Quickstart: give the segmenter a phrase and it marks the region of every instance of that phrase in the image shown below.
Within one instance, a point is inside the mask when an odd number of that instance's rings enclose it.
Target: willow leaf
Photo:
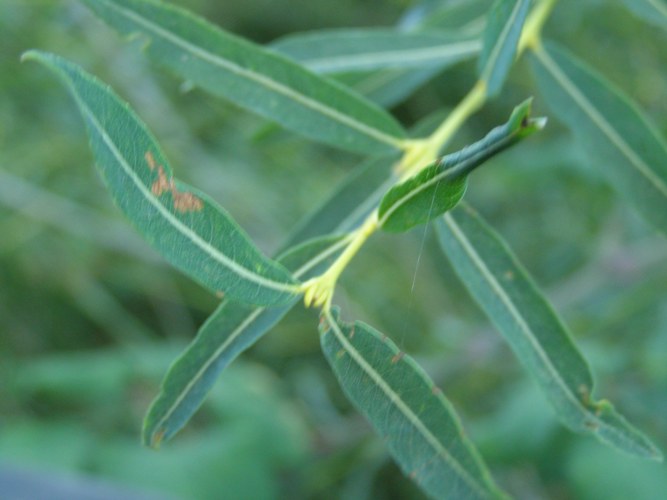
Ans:
[[[592,434],[607,444],[631,454],[647,458],[660,459],[662,454],[651,442],[615,411],[611,404],[605,401],[594,401],[592,396],[594,385],[590,368],[574,344],[568,331],[525,270],[499,235],[492,230],[473,209],[465,206],[449,212],[436,222],[439,240],[454,269],[470,292],[510,345],[519,359],[547,397],[563,423],[574,431]]]
[[[321,74],[382,69],[412,69],[437,66],[441,68],[472,57],[479,52],[481,45],[477,39],[468,35],[464,36],[444,33],[406,32],[388,29],[367,29],[339,29],[313,32],[290,35],[275,42],[270,47],[297,61],[314,71]]]
[[[255,307],[227,300],[223,302],[201,327],[196,337],[183,354],[175,360],[163,380],[160,392],[150,407],[144,420],[143,435],[144,444],[157,448],[163,441],[168,440],[184,426],[201,405],[222,371],[242,352],[250,347],[284,317],[297,302],[296,298],[285,306],[269,308]],[[291,249],[278,259],[293,272],[296,277],[308,278],[322,271],[342,249],[344,240],[337,237],[326,237],[307,242]]]
[[[496,0],[490,9],[485,30],[482,53],[478,65],[478,73],[480,77],[486,84],[487,95],[494,96],[499,93],[514,60],[517,46],[528,11],[530,0]]]
[[[426,12],[420,17],[419,12],[429,8],[429,6],[424,4],[420,4],[408,12],[408,17],[412,12],[412,17],[417,19],[419,29],[432,30],[436,29],[441,30],[454,30],[461,32],[480,33],[484,27],[489,9],[491,4],[491,0],[455,0],[442,3],[439,2],[430,4],[431,10]],[[404,18],[403,25],[408,24],[409,20]]]
[[[152,58],[178,75],[215,95],[226,98],[235,103],[307,137],[348,150],[366,153],[399,149],[403,131],[400,125],[385,111],[342,86],[323,78],[282,56],[224,31],[182,9],[152,0],[84,0],[96,14],[123,34],[140,34],[148,40],[147,51]]]
[[[514,109],[507,123],[492,130],[481,140],[455,153],[445,156],[406,181],[392,188],[383,198],[378,211],[379,223],[382,229],[391,232],[405,231],[417,225],[425,223],[441,215],[458,204],[465,192],[468,173],[487,160],[543,127],[546,122],[545,118],[529,119],[531,100],[527,100]]]
[[[667,30],[667,2],[664,0],[622,0],[629,10],[633,12],[639,17],[645,21]]]
[[[410,96],[413,92],[446,68],[431,67],[429,68],[407,69],[386,69],[367,72],[351,72],[339,74],[332,76],[338,81],[379,105],[388,108],[398,104]]]
[[[451,405],[420,367],[408,356],[401,352],[391,340],[364,323],[347,324],[339,321],[337,309],[321,318],[320,333],[322,349],[346,395],[359,411],[363,413],[383,439],[403,471],[433,498],[479,499],[503,497],[502,493],[495,485],[478,454],[463,432],[461,425]]]
[[[84,119],[97,166],[115,202],[151,245],[173,265],[213,291],[221,291],[240,301],[264,305],[287,303],[293,300],[295,280],[283,266],[267,258],[252,243],[246,234],[224,210],[204,194],[174,179],[171,170],[157,142],[134,112],[105,85],[75,65],[57,56],[32,50],[23,57],[40,62],[60,77],[71,92]]]
[[[570,127],[588,154],[590,162],[599,167],[617,191],[629,201],[647,221],[663,232],[667,234],[667,145],[637,107],[624,95],[601,76],[570,54],[551,43],[537,50],[532,59],[532,65],[540,89],[556,115]]]

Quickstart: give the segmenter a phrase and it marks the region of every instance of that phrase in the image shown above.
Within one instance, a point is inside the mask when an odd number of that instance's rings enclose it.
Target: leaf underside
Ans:
[[[286,306],[269,308],[255,307],[226,300],[216,309],[200,329],[192,343],[174,362],[168,371],[162,383],[160,392],[151,405],[144,420],[142,435],[144,444],[156,448],[164,441],[168,440],[184,427],[200,406],[224,369],[242,352],[251,346],[281,320],[299,300],[295,298]],[[341,251],[343,247],[341,238],[329,236],[312,240],[292,248],[277,259],[300,278],[308,278],[323,271]]]
[[[321,319],[320,334],[322,349],[348,398],[369,421],[380,435],[405,474],[415,481],[426,493],[435,498],[477,499],[502,497],[480,458],[465,435],[451,405],[424,372],[411,358],[400,351],[391,340],[364,323],[347,324],[338,320],[338,312],[336,308]]]
[[[624,95],[605,79],[569,53],[552,43],[548,43],[531,55],[532,68],[537,78],[538,87],[556,116],[569,126],[587,154],[590,162],[598,167],[618,192],[650,223],[667,235],[667,144],[636,106]]]
[[[622,418],[607,401],[593,401],[593,379],[588,365],[573,342],[565,326],[501,237],[486,224],[476,212],[465,204],[442,216],[436,223],[440,243],[459,277],[499,331],[505,338],[525,368],[551,403],[562,422],[574,431],[592,434],[605,443],[628,453],[646,458],[661,459],[661,453],[647,438]]]
[[[228,213],[206,195],[176,180],[157,142],[131,108],[116,96],[111,89],[75,65],[55,55],[31,50],[24,58],[38,61],[58,75],[70,90],[83,116],[97,166],[114,201],[138,230],[155,249],[174,266],[214,292],[222,292],[239,301],[262,305],[275,305],[291,302],[295,295],[293,287],[296,282],[287,269],[262,254]]]

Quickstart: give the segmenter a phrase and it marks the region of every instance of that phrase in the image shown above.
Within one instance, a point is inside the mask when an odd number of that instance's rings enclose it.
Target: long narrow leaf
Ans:
[[[201,327],[195,339],[181,356],[176,359],[163,380],[160,392],[150,407],[144,420],[143,435],[144,444],[157,448],[163,441],[168,440],[184,426],[201,405],[220,374],[241,352],[245,351],[282,319],[296,303],[295,299],[286,306],[269,308],[253,307],[228,300],[224,301]],[[342,249],[344,240],[334,237],[326,237],[305,243],[286,252],[279,260],[298,277],[308,278],[322,271]]]
[[[623,0],[623,3],[633,12],[639,17],[645,21],[667,30],[667,2],[664,0]]]
[[[401,102],[408,97],[417,89],[423,85],[444,69],[436,66],[436,67],[413,69],[386,69],[367,72],[353,72],[334,75],[335,79],[345,85],[381,106],[389,108]]]
[[[567,52],[551,43],[537,50],[532,58],[532,65],[540,89],[556,115],[570,127],[587,152],[590,162],[598,166],[618,192],[626,198],[646,220],[663,232],[667,234],[667,145],[654,128],[632,102],[604,78]]]
[[[528,100],[515,108],[507,123],[492,130],[481,140],[455,153],[445,156],[413,177],[391,189],[383,198],[378,211],[379,223],[382,229],[391,232],[405,231],[419,224],[425,223],[441,215],[458,204],[465,192],[467,175],[487,160],[543,127],[546,122],[545,118],[529,119],[531,100]]]
[[[603,442],[629,453],[646,458],[661,459],[661,453],[649,440],[621,417],[607,401],[593,401],[594,384],[589,367],[573,342],[568,331],[506,244],[472,209],[466,206],[449,212],[436,222],[441,245],[464,284],[511,346],[517,356],[551,403],[564,424],[574,431],[591,433]]]
[[[441,68],[471,57],[479,52],[482,44],[475,37],[440,33],[407,32],[385,29],[336,29],[291,35],[274,42],[271,47],[306,66],[317,73],[335,73],[381,69],[413,69],[436,66]]]
[[[437,498],[477,499],[503,497],[502,492],[497,488],[473,446],[465,436],[458,419],[451,405],[420,367],[408,356],[401,352],[391,340],[364,323],[346,324],[338,320],[338,310],[322,317],[320,329],[322,349],[345,393],[359,411],[363,413],[384,440],[403,471],[431,496]]]
[[[385,111],[342,86],[316,75],[284,57],[226,32],[181,9],[152,0],[84,0],[95,13],[123,34],[141,34],[149,41],[147,52],[151,57],[183,78],[218,96],[222,97],[306,136],[344,149],[366,153],[399,149],[403,131],[399,124]]]
[[[40,62],[59,76],[71,92],[83,116],[98,168],[115,202],[151,245],[171,263],[213,291],[222,291],[240,301],[263,305],[287,303],[294,299],[294,280],[283,266],[265,257],[252,243],[245,233],[222,208],[204,194],[174,179],[170,168],[156,141],[134,112],[107,87],[77,66],[57,56],[32,50],[23,57]]]
[[[494,96],[499,93],[514,60],[517,46],[528,11],[530,0],[496,0],[490,10],[485,30],[483,47],[478,66],[478,72],[481,79],[486,82],[488,96]]]

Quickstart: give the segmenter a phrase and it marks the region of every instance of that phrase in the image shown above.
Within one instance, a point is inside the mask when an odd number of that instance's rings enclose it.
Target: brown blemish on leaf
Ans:
[[[438,395],[442,394],[442,390],[437,386],[434,385],[431,389],[432,394],[437,396]]]
[[[151,171],[154,171],[157,167],[157,178],[151,186],[151,192],[156,196],[160,196],[167,192],[171,192],[174,209],[182,213],[193,211],[199,211],[203,209],[203,201],[190,192],[183,192],[178,190],[175,185],[173,178],[168,178],[163,166],[157,164],[151,152],[147,151],[145,154],[146,161]]]
[[[224,297],[225,293],[222,291],[217,291],[215,294],[215,296],[219,299],[225,298]]]
[[[352,327],[349,332],[348,337],[349,339],[353,339],[353,338],[355,334],[355,329],[356,328]]]
[[[146,151],[144,157],[151,171],[154,171],[157,165],[153,155],[150,151]]]
[[[346,353],[344,349],[340,349],[336,354],[336,358],[339,359],[341,359]]]
[[[396,364],[398,362],[404,357],[405,353],[403,352],[398,352],[397,354],[392,357],[391,362],[392,364]]]
[[[159,196],[166,192],[170,191],[175,190],[175,188],[172,180],[167,179],[166,174],[163,167],[159,165],[158,170],[158,177],[154,182],[151,187],[151,191],[154,195]]]
[[[411,480],[415,480],[417,476],[417,471],[415,470],[416,471],[412,471],[409,475],[409,476]]]
[[[189,192],[180,192],[174,187],[172,190],[173,201],[174,207],[178,211],[183,213],[191,211],[198,211],[202,210],[203,206],[203,202],[196,196]]]
[[[504,276],[505,280],[509,281],[513,280],[514,276],[514,274],[511,270],[507,270],[504,274]]]

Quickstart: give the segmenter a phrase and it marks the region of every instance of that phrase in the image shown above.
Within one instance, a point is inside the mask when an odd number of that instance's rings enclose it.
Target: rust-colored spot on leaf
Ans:
[[[182,192],[178,191],[175,187],[172,187],[173,204],[175,209],[180,212],[198,211],[202,210],[203,206],[202,200],[197,197],[193,194],[189,192]]]
[[[219,299],[223,299],[225,294],[223,291],[217,291],[215,294],[215,296]]]
[[[403,352],[398,352],[397,354],[392,357],[391,362],[392,364],[396,364],[398,362],[404,357],[405,353]]]
[[[157,166],[157,164],[152,153],[150,151],[146,151],[144,157],[151,171],[155,170]]]
[[[514,274],[511,270],[507,270],[504,274],[504,276],[505,280],[510,281],[514,279]]]
[[[166,192],[174,190],[173,181],[168,179],[164,170],[163,166],[158,166],[158,177],[154,182],[151,187],[151,191],[154,195],[159,196]]]
[[[178,190],[175,185],[173,178],[168,178],[164,168],[161,164],[156,166],[155,161],[149,151],[145,156],[151,170],[154,170],[157,166],[157,178],[153,183],[151,187],[151,192],[156,196],[160,196],[166,192],[170,192],[172,196],[173,204],[174,209],[183,213],[193,211],[200,211],[203,207],[203,201],[190,192],[183,192]]]
[[[438,396],[436,395],[442,394],[442,390],[437,386],[434,385],[431,389],[432,394]]]

